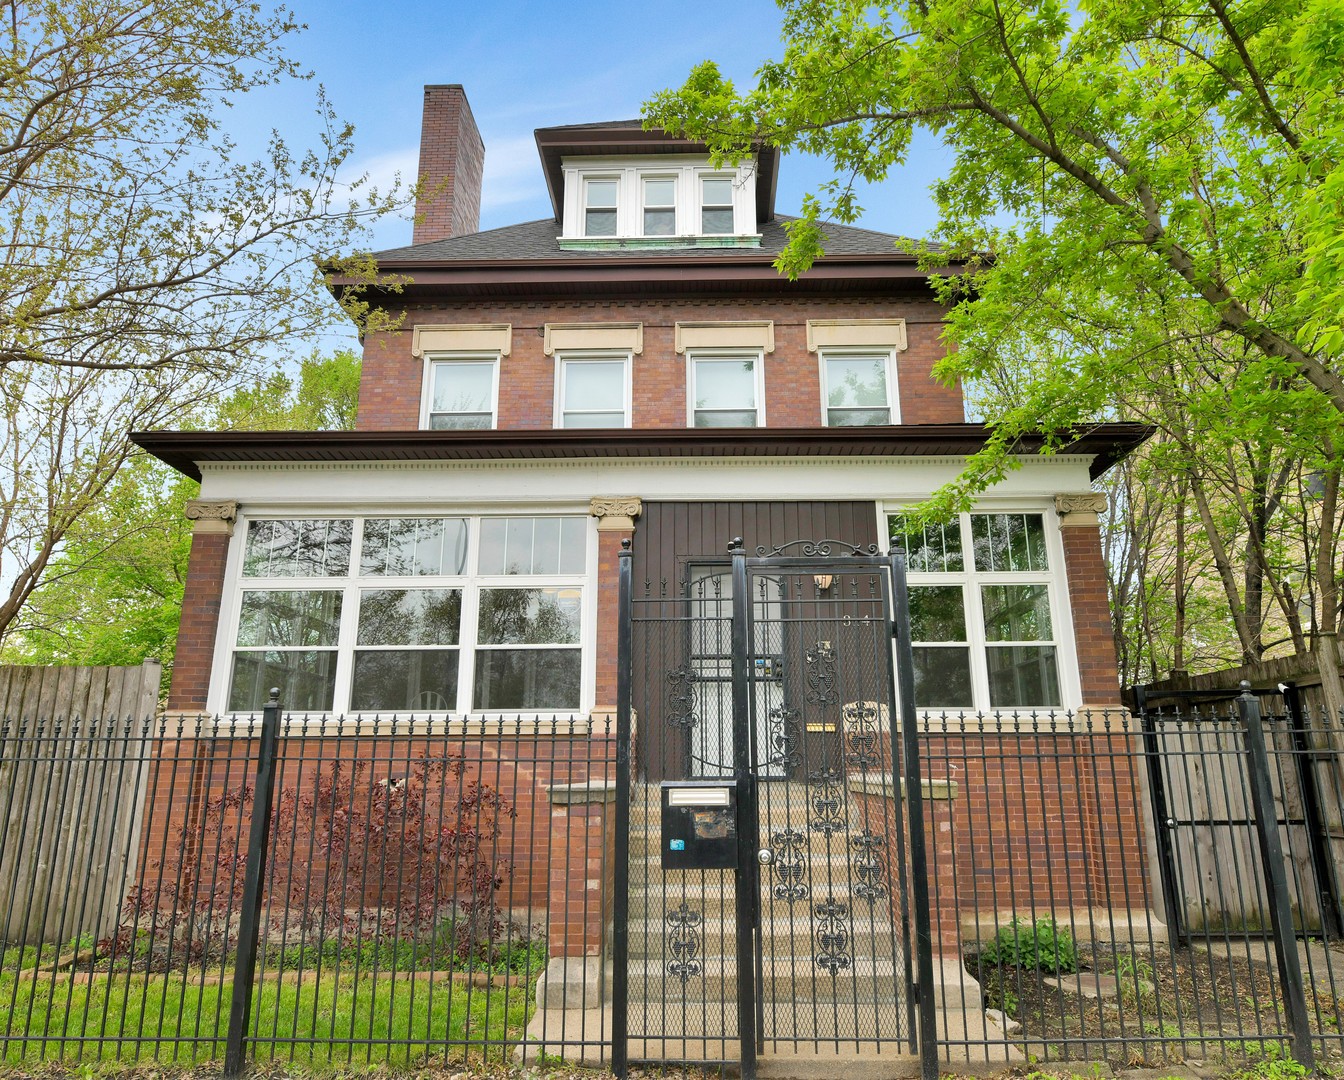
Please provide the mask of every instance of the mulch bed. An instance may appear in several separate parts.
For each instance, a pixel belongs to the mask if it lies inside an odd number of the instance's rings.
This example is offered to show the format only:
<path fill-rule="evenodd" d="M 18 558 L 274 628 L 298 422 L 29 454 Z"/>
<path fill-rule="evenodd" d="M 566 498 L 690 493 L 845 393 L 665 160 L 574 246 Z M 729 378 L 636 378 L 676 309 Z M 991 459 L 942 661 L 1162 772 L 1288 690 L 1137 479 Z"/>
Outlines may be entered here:
<path fill-rule="evenodd" d="M 1187 1058 L 1239 1060 L 1265 1051 L 1259 1043 L 1278 1043 L 1287 1030 L 1276 972 L 1264 963 L 1241 956 L 1222 957 L 1198 948 L 1172 949 L 1164 945 L 1099 943 L 1077 945 L 1079 969 L 1118 977 L 1119 996 L 1096 1000 L 1046 984 L 1049 973 L 981 963 L 976 955 L 966 957 L 966 969 L 982 983 L 986 1008 L 1001 1009 L 1023 1026 L 1012 1038 L 1028 1053 L 1047 1060 L 1069 1058 L 1131 1065 L 1179 1061 Z M 1324 1043 L 1328 1056 L 1339 1058 L 1344 1046 L 1338 1038 L 1344 1018 L 1343 1004 L 1324 987 L 1314 992 L 1308 985 L 1307 1006 L 1313 1032 L 1335 1036 Z"/>

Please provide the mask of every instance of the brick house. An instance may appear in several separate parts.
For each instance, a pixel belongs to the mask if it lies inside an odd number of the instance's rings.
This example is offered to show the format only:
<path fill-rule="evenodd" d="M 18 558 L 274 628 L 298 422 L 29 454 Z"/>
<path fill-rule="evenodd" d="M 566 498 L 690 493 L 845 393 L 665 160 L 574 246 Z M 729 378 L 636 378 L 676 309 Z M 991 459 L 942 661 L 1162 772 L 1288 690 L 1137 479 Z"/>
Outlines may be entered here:
<path fill-rule="evenodd" d="M 783 279 L 771 265 L 786 239 L 774 202 L 779 153 L 765 150 L 736 167 L 713 168 L 704 147 L 626 122 L 539 129 L 536 140 L 554 217 L 478 232 L 484 149 L 461 86 L 426 87 L 420 171 L 434 197 L 420 208 L 412 244 L 377 254 L 380 269 L 400 284 L 375 298 L 403 316 L 399 330 L 366 337 L 357 428 L 349 433 L 154 433 L 135 436 L 142 447 L 202 482 L 169 710 L 252 714 L 276 684 L 294 712 L 404 714 L 477 721 L 487 743 L 492 722 L 563 712 L 600 724 L 616 709 L 616 564 L 622 541 L 631 540 L 637 579 L 674 591 L 723 576 L 726 544 L 742 536 L 748 549 L 826 538 L 887 549 L 894 536 L 911 550 L 917 705 L 942 713 L 1101 708 L 1120 704 L 1097 511 L 1104 505 L 1089 484 L 1147 434 L 1136 424 L 1099 424 L 1052 456 L 1023 445 L 1022 465 L 952 524 L 912 538 L 899 525 L 900 510 L 952 478 L 987 436 L 983 425 L 965 421 L 962 391 L 930 376 L 944 350 L 942 309 L 903 239 L 854 227 L 827 225 L 825 257 L 796 283 Z M 591 951 L 602 929 L 586 928 L 582 943 L 552 931 L 552 956 Z M 528 894 L 540 904 L 557 885 L 541 881 Z M 536 763 L 537 790 L 557 778 Z"/>

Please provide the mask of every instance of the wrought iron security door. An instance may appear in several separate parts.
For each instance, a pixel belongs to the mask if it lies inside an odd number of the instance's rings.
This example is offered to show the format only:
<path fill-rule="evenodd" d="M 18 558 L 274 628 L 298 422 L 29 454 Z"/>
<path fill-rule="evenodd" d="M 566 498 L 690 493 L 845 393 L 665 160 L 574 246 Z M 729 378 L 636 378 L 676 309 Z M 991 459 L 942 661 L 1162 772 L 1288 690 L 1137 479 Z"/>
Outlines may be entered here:
<path fill-rule="evenodd" d="M 747 555 L 736 541 L 729 575 L 719 566 L 688 566 L 682 582 L 635 585 L 628 551 L 622 558 L 621 674 L 617 697 L 624 772 L 618 778 L 614 1007 L 615 1061 L 735 1063 L 750 1077 L 758 1053 L 906 1053 L 916 1049 L 907 889 L 907 850 L 892 646 L 894 562 L 871 550 L 817 542 Z M 660 868 L 659 783 L 699 779 L 733 780 L 738 810 L 738 863 L 732 870 L 666 870 Z"/>

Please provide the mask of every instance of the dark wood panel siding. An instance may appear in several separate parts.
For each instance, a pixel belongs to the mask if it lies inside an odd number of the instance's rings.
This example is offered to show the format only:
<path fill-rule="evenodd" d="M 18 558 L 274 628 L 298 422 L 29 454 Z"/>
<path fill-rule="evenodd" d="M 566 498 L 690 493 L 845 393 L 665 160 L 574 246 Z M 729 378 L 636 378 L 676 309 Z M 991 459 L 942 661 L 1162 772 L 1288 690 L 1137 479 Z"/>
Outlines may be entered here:
<path fill-rule="evenodd" d="M 686 777 L 689 733 L 668 724 L 669 711 L 677 708 L 672 699 L 686 689 L 678 684 L 675 672 L 689 668 L 689 605 L 683 601 L 689 564 L 728 559 L 729 541 L 741 536 L 749 553 L 798 540 L 837 540 L 863 546 L 878 541 L 876 505 L 869 501 L 828 502 L 645 502 L 633 539 L 633 588 L 637 600 L 633 644 L 632 697 L 638 717 L 636 756 L 639 774 L 650 780 Z"/>

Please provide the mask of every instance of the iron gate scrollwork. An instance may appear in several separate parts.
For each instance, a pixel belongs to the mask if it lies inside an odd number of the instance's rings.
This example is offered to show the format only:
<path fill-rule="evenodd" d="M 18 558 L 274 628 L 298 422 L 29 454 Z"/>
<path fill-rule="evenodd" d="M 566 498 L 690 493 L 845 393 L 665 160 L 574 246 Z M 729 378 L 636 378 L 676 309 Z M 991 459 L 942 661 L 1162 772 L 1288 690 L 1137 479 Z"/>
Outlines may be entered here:
<path fill-rule="evenodd" d="M 681 590 L 649 589 L 636 598 L 627 566 L 621 632 L 627 635 L 619 737 L 630 738 L 625 792 L 618 792 L 618 873 L 627 931 L 617 936 L 615 1003 L 626 1012 L 615 1024 L 633 1060 L 738 1063 L 745 1078 L 753 1075 L 756 1053 L 845 1046 L 863 1052 L 907 1052 L 916 1048 L 905 811 L 896 778 L 909 770 L 899 726 L 892 640 L 896 565 L 873 550 L 823 540 L 786 544 L 748 556 L 738 540 L 729 559 L 687 565 Z M 737 791 L 739 859 L 733 870 L 661 870 L 656 811 L 660 781 L 732 780 Z"/>

